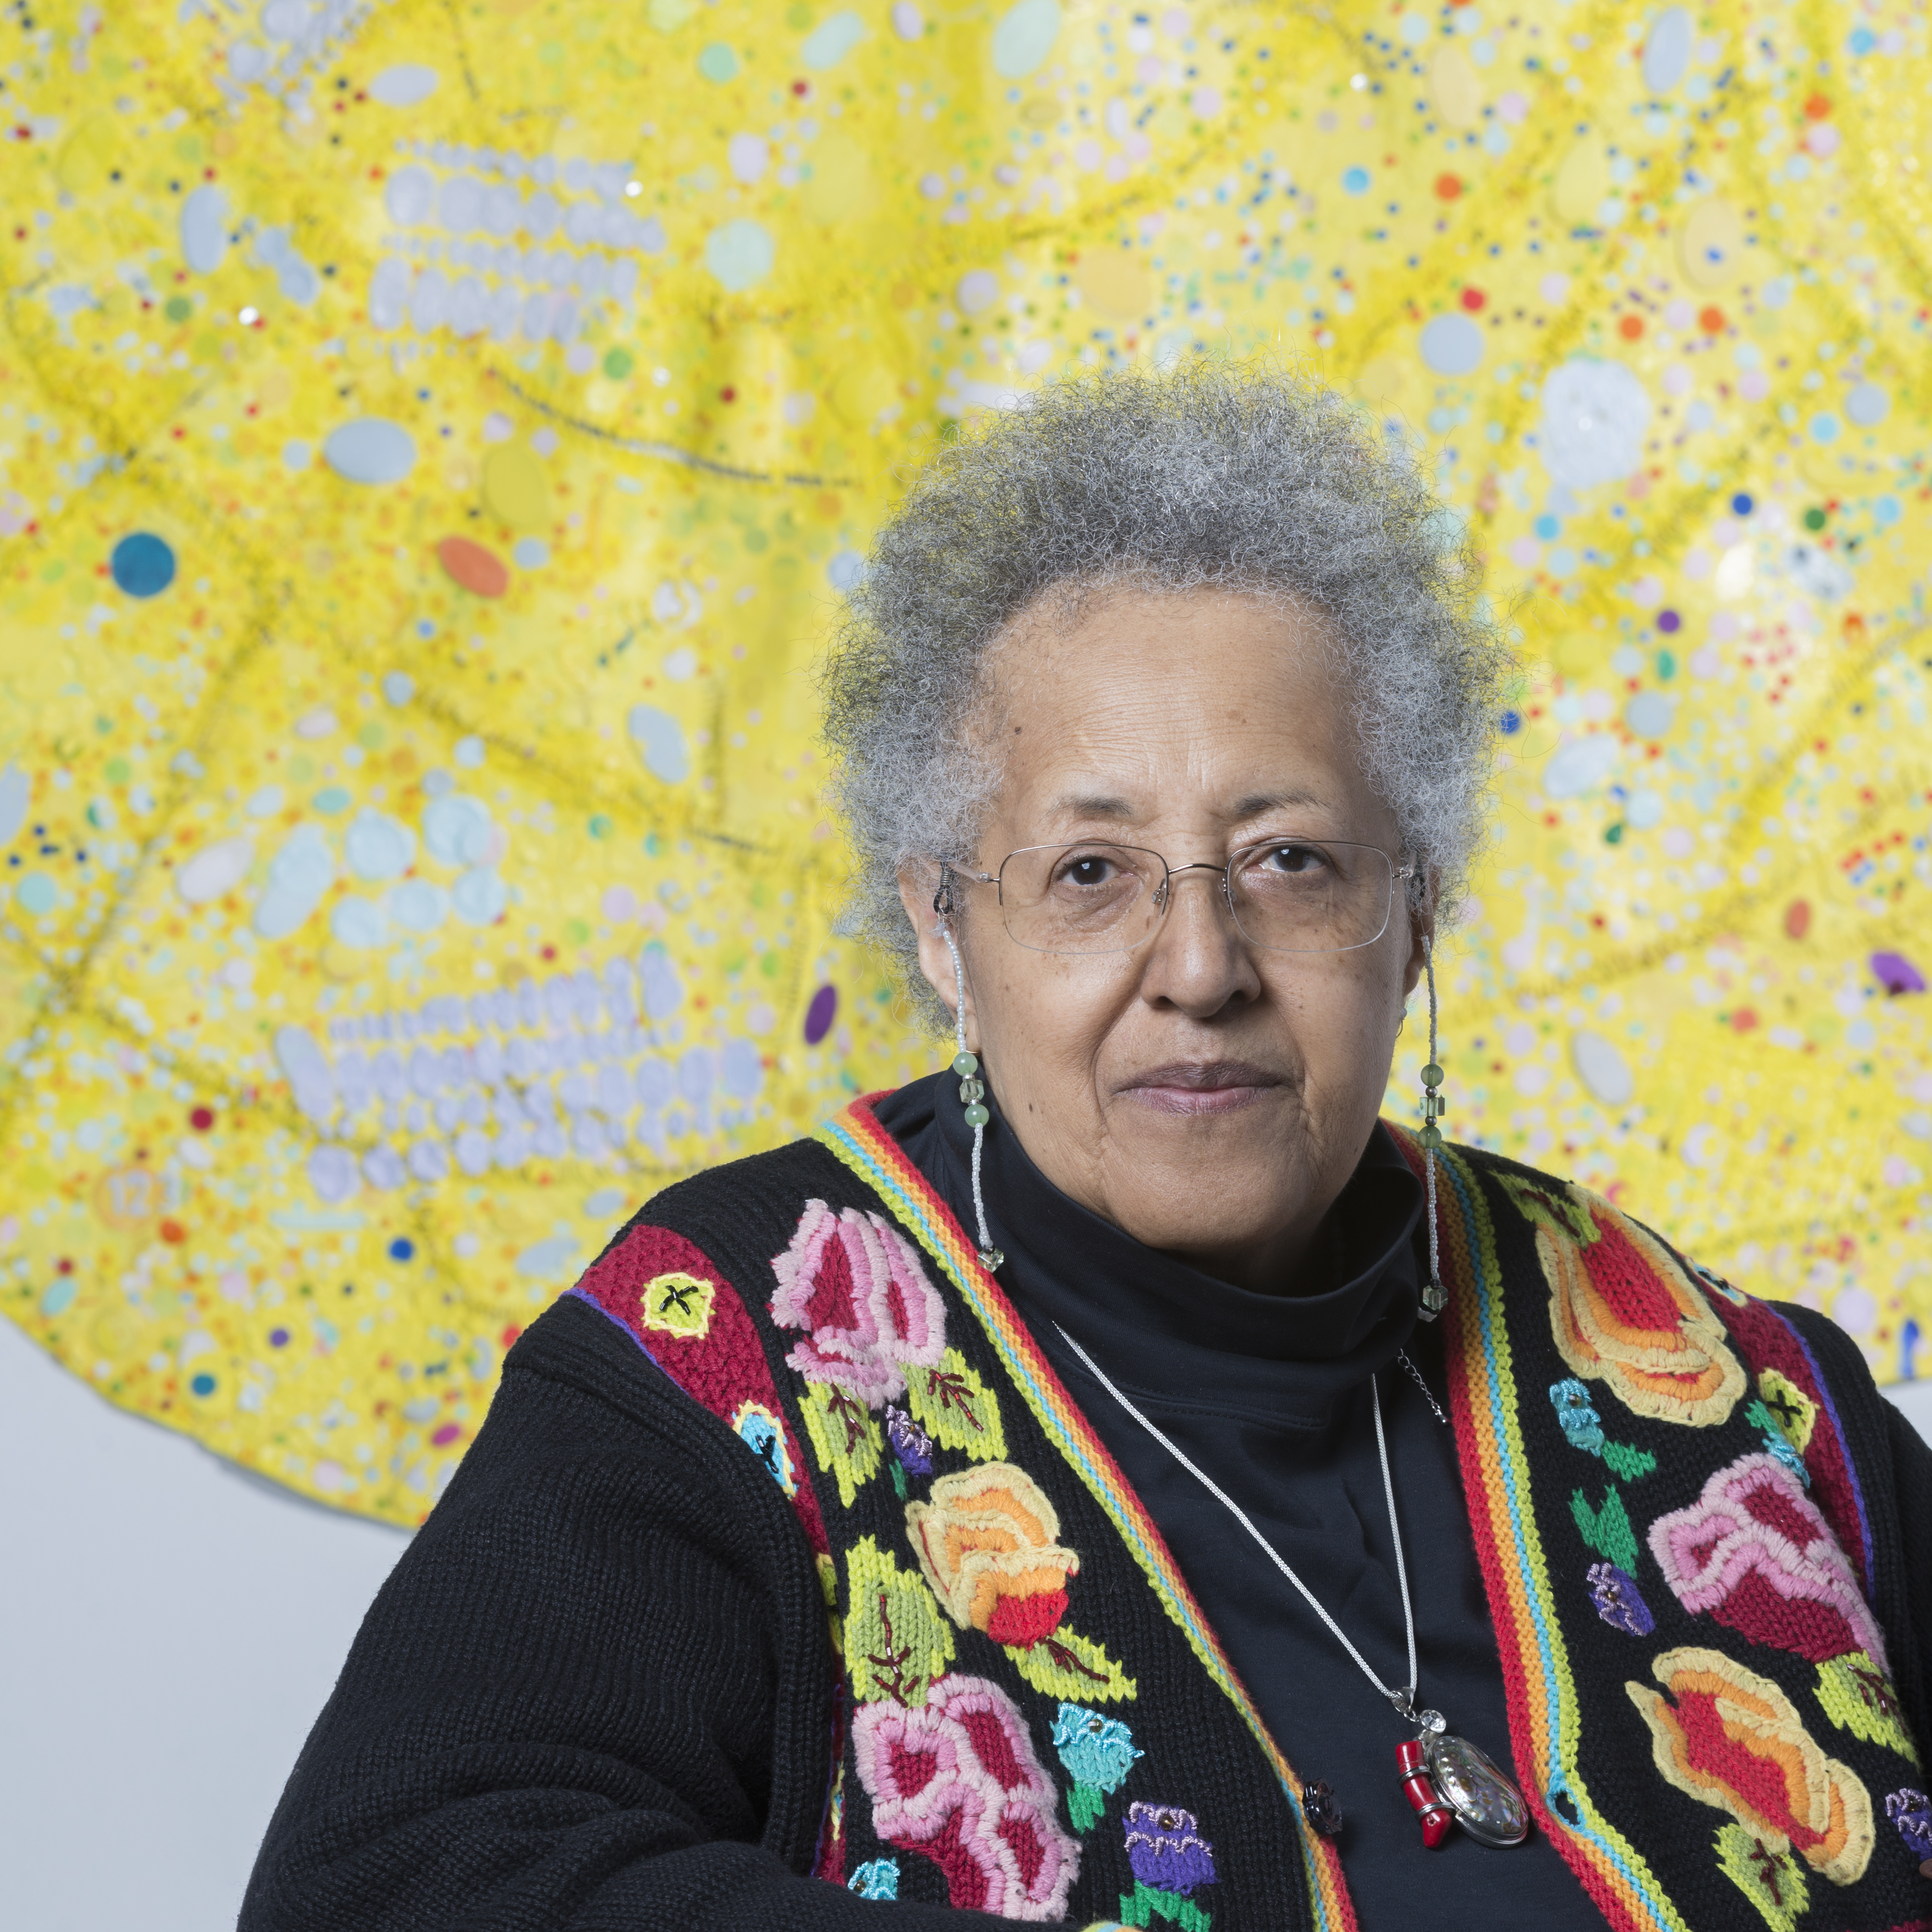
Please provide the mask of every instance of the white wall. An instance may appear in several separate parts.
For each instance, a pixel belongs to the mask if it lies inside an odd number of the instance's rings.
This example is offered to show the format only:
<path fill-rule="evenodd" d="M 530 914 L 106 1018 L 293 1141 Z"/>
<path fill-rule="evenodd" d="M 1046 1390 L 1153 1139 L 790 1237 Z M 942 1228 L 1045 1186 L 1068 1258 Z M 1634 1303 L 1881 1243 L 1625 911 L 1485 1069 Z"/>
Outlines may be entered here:
<path fill-rule="evenodd" d="M 322 1510 L 238 1472 L 185 1440 L 116 1411 L 0 1319 L 0 1913 L 8 1932 L 215 1932 L 232 1925 L 261 1832 L 370 1599 L 406 1542 L 403 1533 Z M 1888 1390 L 1932 1438 L 1932 1381 Z"/>
<path fill-rule="evenodd" d="M 215 1932 L 232 1925 L 258 1841 L 308 1730 L 325 1700 L 368 1604 L 407 1540 L 402 1532 L 322 1510 L 238 1472 L 183 1438 L 116 1411 L 0 1321 L 0 1923 L 10 1932 Z"/>

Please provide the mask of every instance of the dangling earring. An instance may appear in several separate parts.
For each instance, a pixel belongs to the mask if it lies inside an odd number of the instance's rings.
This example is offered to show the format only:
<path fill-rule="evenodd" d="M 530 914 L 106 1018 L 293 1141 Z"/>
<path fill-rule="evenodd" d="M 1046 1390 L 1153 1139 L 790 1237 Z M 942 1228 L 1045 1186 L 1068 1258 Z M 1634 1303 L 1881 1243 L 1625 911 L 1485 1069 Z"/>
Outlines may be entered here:
<path fill-rule="evenodd" d="M 980 1062 L 966 1046 L 964 1018 L 965 993 L 962 958 L 949 922 L 953 909 L 950 872 L 943 868 L 940 888 L 934 901 L 938 933 L 948 947 L 956 971 L 955 1024 L 956 1052 L 950 1066 L 959 1078 L 959 1096 L 964 1106 L 964 1118 L 973 1131 L 971 1187 L 977 1226 L 980 1263 L 989 1274 L 997 1270 L 1006 1258 L 992 1244 L 984 1204 L 982 1179 L 984 1136 L 991 1114 L 984 1102 L 986 1088 L 980 1077 Z"/>
<path fill-rule="evenodd" d="M 1446 1305 L 1448 1297 L 1439 1274 L 1439 1244 L 1436 1214 L 1437 1195 L 1436 1164 L 1443 1138 L 1437 1124 L 1445 1115 L 1445 1104 L 1439 1092 L 1444 1076 L 1438 1058 L 1438 1000 L 1433 970 L 1432 937 L 1424 935 L 1429 1008 L 1429 1062 L 1423 1070 L 1424 1124 L 1420 1136 L 1424 1151 L 1430 1268 L 1430 1277 L 1420 1295 L 1420 1319 L 1432 1323 Z"/>

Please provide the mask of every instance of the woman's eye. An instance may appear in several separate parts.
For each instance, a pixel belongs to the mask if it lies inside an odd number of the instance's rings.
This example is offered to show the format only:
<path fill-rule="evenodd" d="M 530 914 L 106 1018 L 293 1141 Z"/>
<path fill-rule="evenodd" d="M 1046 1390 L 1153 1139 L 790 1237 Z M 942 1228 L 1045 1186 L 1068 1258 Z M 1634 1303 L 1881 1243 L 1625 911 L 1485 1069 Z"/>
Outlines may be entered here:
<path fill-rule="evenodd" d="M 1324 862 L 1324 856 L 1316 848 L 1290 844 L 1270 848 L 1259 856 L 1262 864 L 1270 870 L 1287 873 L 1305 873 L 1320 869 Z"/>
<path fill-rule="evenodd" d="M 1062 876 L 1069 882 L 1078 886 L 1090 887 L 1105 884 L 1113 870 L 1109 861 L 1098 856 L 1089 856 L 1072 860 L 1065 868 Z"/>

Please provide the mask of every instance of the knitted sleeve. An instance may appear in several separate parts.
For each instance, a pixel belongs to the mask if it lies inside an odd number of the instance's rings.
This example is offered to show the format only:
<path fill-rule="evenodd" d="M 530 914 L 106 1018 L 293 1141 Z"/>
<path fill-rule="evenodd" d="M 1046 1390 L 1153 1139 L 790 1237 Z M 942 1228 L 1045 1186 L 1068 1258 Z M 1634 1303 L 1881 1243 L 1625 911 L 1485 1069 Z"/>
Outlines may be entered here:
<path fill-rule="evenodd" d="M 452 1484 L 374 1604 L 271 1823 L 242 1910 L 239 1932 L 878 1932 L 880 1906 L 807 1874 L 824 1814 L 834 1679 L 824 1600 L 804 1534 L 764 1470 L 722 1424 L 667 1381 L 610 1322 L 568 1299 L 542 1317 L 512 1352 L 490 1416 Z M 894 1924 L 955 1932 L 993 1920 L 908 1903 L 892 1907 Z"/>

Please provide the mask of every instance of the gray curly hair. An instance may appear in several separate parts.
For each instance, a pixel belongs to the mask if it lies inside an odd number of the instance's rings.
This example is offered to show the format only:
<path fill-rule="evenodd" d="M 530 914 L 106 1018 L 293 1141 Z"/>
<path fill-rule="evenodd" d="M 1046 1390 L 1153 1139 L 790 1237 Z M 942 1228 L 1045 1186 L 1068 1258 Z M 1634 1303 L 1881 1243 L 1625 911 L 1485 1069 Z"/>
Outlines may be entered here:
<path fill-rule="evenodd" d="M 1124 584 L 1175 594 L 1209 586 L 1291 601 L 1322 613 L 1353 706 L 1366 776 L 1396 815 L 1407 853 L 1448 898 L 1458 893 L 1484 834 L 1493 737 L 1513 658 L 1479 595 L 1474 553 L 1402 448 L 1319 382 L 1270 368 L 1196 362 L 1162 374 L 1132 370 L 1053 384 L 962 434 L 921 473 L 879 531 L 821 668 L 824 743 L 836 765 L 830 800 L 847 826 L 855 860 L 848 923 L 879 946 L 902 972 L 921 1019 L 943 1031 L 950 1018 L 918 970 L 916 938 L 898 899 L 898 878 L 909 862 L 967 861 L 1000 775 L 986 761 L 988 654 L 1004 633 L 1048 596 Z"/>

